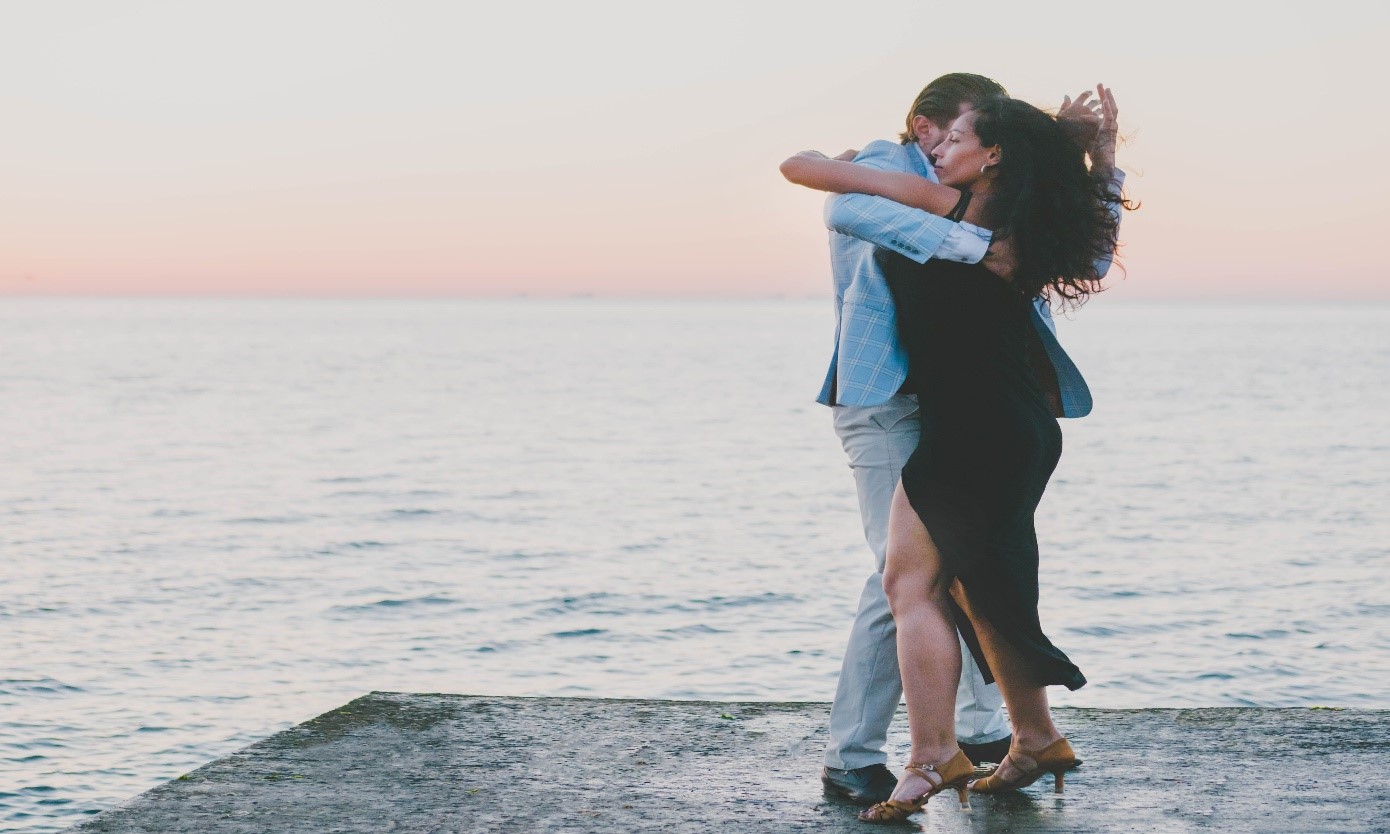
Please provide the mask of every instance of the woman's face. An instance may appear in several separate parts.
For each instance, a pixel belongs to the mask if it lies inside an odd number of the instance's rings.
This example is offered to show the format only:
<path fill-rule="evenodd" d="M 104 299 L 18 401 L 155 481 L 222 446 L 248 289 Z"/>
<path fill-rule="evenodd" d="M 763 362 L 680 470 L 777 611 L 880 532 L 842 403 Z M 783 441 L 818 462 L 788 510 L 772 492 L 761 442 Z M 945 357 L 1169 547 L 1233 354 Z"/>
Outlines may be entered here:
<path fill-rule="evenodd" d="M 967 112 L 957 118 L 944 139 L 931 153 L 936 174 L 942 184 L 957 188 L 969 188 L 982 177 L 982 166 L 997 164 L 1000 154 L 998 146 L 982 147 L 974 129 L 975 113 Z"/>

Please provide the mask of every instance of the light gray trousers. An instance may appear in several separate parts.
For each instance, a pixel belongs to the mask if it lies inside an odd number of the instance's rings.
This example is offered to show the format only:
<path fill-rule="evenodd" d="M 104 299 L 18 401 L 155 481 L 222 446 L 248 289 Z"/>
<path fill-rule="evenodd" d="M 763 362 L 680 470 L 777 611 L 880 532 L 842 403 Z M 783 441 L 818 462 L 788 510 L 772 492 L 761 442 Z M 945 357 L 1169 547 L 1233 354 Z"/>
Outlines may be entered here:
<path fill-rule="evenodd" d="M 875 558 L 875 569 L 864 585 L 845 654 L 830 717 L 830 740 L 824 762 L 832 768 L 852 769 L 887 761 L 884 749 L 888 728 L 903 693 L 896 650 L 896 629 L 882 585 L 891 501 L 904 465 L 916 447 L 920 434 L 920 421 L 916 396 L 899 394 L 881 405 L 864 407 L 834 406 L 834 425 L 854 474 L 866 540 Z M 997 686 L 985 683 L 969 650 L 962 641 L 962 672 L 956 698 L 956 733 L 959 741 L 980 744 L 1006 738 L 1010 733 Z"/>

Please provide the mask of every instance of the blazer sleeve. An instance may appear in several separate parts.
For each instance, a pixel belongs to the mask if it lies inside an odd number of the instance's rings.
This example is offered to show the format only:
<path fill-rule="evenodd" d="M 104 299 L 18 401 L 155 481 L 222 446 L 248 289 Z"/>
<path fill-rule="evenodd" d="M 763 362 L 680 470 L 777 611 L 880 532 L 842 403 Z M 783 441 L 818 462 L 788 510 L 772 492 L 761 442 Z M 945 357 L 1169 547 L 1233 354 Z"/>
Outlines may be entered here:
<path fill-rule="evenodd" d="M 857 194 L 833 194 L 826 200 L 825 223 L 829 229 L 898 253 L 918 263 L 923 263 L 934 257 L 971 263 L 980 261 L 988 250 L 989 238 L 942 217 L 877 196 Z M 852 161 L 879 170 L 908 172 L 912 170 L 904 146 L 880 140 L 867 145 Z"/>
<path fill-rule="evenodd" d="M 1116 219 L 1116 230 L 1117 234 L 1124 214 L 1122 206 L 1119 202 L 1122 192 L 1125 176 L 1123 171 L 1116 170 L 1111 180 L 1110 191 L 1115 200 L 1107 204 Z M 1114 254 L 1113 250 L 1107 253 L 1096 260 L 1095 265 L 1097 276 L 1102 278 L 1106 276 L 1113 261 Z"/>

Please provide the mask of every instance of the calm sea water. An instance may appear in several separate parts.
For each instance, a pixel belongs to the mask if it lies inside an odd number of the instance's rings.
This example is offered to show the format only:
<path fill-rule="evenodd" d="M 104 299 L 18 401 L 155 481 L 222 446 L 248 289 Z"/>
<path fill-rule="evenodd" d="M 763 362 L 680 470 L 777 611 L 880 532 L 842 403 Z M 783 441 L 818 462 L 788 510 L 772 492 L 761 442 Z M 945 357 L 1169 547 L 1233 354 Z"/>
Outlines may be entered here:
<path fill-rule="evenodd" d="M 850 477 L 824 408 L 814 405 L 833 326 L 828 302 L 5 300 L 0 302 L 0 507 L 4 581 L 0 594 L 0 827 L 51 832 L 216 757 L 373 689 L 470 693 L 829 700 L 859 584 L 868 570 Z M 1044 626 L 1093 681 L 1078 693 L 1055 692 L 1057 704 L 1094 706 L 1331 705 L 1390 708 L 1390 520 L 1390 306 L 1129 305 L 1100 298 L 1061 330 L 1097 393 L 1096 414 L 1064 423 L 1066 452 L 1041 511 Z"/>

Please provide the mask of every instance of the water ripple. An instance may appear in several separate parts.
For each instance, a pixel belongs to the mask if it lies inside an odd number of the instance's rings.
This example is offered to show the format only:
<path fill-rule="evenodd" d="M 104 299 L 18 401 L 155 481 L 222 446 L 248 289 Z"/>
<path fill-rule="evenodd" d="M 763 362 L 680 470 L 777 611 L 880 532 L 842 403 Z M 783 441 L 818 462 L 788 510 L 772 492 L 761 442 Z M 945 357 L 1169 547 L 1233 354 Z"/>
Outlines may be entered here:
<path fill-rule="evenodd" d="M 85 691 L 82 687 L 70 685 L 51 678 L 42 678 L 38 679 L 0 679 L 0 696 L 18 695 L 27 696 L 45 696 L 64 695 L 81 693 Z"/>
<path fill-rule="evenodd" d="M 0 480 L 7 585 L 0 609 L 6 635 L 0 828 L 52 831 L 372 689 L 659 698 L 829 700 L 860 589 L 870 570 L 850 474 L 825 410 L 809 402 L 824 374 L 827 304 L 111 301 L 0 299 L 6 397 L 0 403 L 0 456 L 23 477 Z M 1129 307 L 1100 302 L 1060 328 L 1098 397 L 1094 415 L 1062 424 L 1067 449 L 1038 514 L 1044 627 L 1093 682 L 1056 700 L 1072 706 L 1390 706 L 1390 625 L 1384 415 L 1390 412 L 1390 308 L 1382 307 Z"/>

